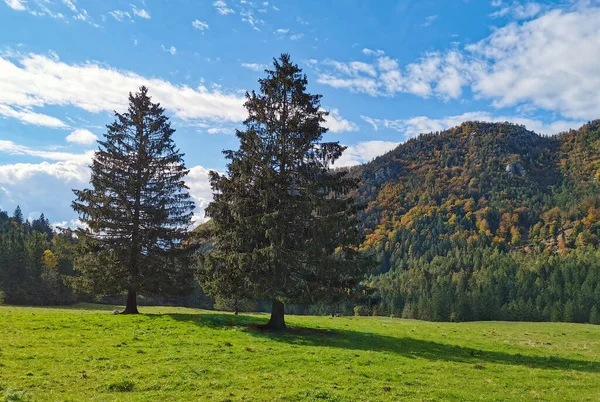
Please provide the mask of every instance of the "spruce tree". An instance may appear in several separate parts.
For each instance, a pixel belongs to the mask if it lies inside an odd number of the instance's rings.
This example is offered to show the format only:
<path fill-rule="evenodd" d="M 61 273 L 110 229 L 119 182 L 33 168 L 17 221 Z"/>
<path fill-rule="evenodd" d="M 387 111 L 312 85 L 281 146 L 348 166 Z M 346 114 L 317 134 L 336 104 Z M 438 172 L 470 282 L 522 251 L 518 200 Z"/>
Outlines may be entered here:
<path fill-rule="evenodd" d="M 259 80 L 260 92 L 246 93 L 246 108 L 248 112 L 244 130 L 236 133 L 240 143 L 239 150 L 223 151 L 228 162 L 227 174 L 209 173 L 215 200 L 207 208 L 206 215 L 212 219 L 210 230 L 215 249 L 205 255 L 202 273 L 207 287 L 214 295 L 230 298 L 255 298 L 272 300 L 271 317 L 265 329 L 285 329 L 284 302 L 311 303 L 330 300 L 337 295 L 348 295 L 361 279 L 365 264 L 358 252 L 360 238 L 356 225 L 357 205 L 349 193 L 358 186 L 358 180 L 350 177 L 346 170 L 333 170 L 332 165 L 341 155 L 345 148 L 336 142 L 320 142 L 327 130 L 322 124 L 327 113 L 320 108 L 320 96 L 306 92 L 307 79 L 298 66 L 290 61 L 290 55 L 284 54 L 273 62 L 273 70 L 265 70 L 266 78 Z"/>
<path fill-rule="evenodd" d="M 17 206 L 13 214 L 12 221 L 19 225 L 23 225 L 24 221 L 23 215 L 20 206 Z"/>
<path fill-rule="evenodd" d="M 80 243 L 76 264 L 81 274 L 76 283 L 81 288 L 96 293 L 107 293 L 128 292 L 125 313 L 137 313 L 137 294 L 166 295 L 177 294 L 188 289 L 192 278 L 192 270 L 188 262 L 190 255 L 186 240 L 194 206 L 183 180 L 189 171 L 185 167 L 182 159 L 183 155 L 176 147 L 172 138 L 174 131 L 162 107 L 156 103 L 152 103 L 146 87 L 142 87 L 134 96 L 130 92 L 128 112 L 121 114 L 115 112 L 116 121 L 108 125 L 104 140 L 98 142 L 99 148 L 95 153 L 91 167 L 91 189 L 75 190 L 76 200 L 71 204 L 87 227 L 78 231 Z"/>

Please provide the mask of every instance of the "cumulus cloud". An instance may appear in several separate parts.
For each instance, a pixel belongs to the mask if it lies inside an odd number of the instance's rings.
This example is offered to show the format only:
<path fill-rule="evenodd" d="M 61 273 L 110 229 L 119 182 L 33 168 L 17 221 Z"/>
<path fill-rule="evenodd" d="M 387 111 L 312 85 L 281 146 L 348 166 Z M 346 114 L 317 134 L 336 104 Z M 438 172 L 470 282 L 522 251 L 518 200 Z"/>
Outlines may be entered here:
<path fill-rule="evenodd" d="M 331 109 L 328 116 L 325 117 L 325 121 L 324 126 L 328 128 L 330 132 L 334 133 L 354 131 L 358 131 L 358 126 L 354 123 L 341 117 L 338 109 Z"/>
<path fill-rule="evenodd" d="M 600 117 L 600 67 L 596 55 L 600 54 L 600 7 L 586 7 L 569 11 L 560 9 L 551 11 L 533 20 L 520 24 L 513 23 L 497 30 L 487 38 L 466 48 L 471 52 L 486 61 L 485 69 L 475 74 L 472 87 L 480 97 L 492 99 L 495 106 L 502 107 L 528 104 L 538 108 L 559 112 L 566 117 L 577 119 L 588 119 Z"/>
<path fill-rule="evenodd" d="M 147 85 L 154 100 L 159 102 L 178 118 L 186 120 L 203 119 L 236 122 L 244 120 L 247 114 L 243 106 L 244 98 L 236 94 L 226 94 L 217 89 L 210 90 L 202 85 L 195 88 L 184 85 L 176 85 L 158 78 L 147 78 L 132 72 L 118 70 L 105 65 L 89 61 L 83 64 L 68 64 L 44 55 L 30 54 L 28 55 L 0 56 L 0 104 L 4 115 L 13 114 L 6 106 L 23 113 L 31 119 L 43 120 L 42 116 L 32 116 L 31 107 L 40 108 L 46 106 L 73 106 L 94 113 L 121 110 L 127 106 L 127 91 L 135 91 L 142 85 Z M 45 125 L 63 126 L 56 118 L 45 119 Z M 89 88 L 102 88 L 102 91 L 89 91 Z"/>
<path fill-rule="evenodd" d="M 21 163 L 0 165 L 0 208 L 12 210 L 16 205 L 20 205 L 22 209 L 28 213 L 33 211 L 44 212 L 51 220 L 70 220 L 76 216 L 70 208 L 70 204 L 74 197 L 71 188 L 83 188 L 89 180 L 89 170 L 86 162 L 69 160 L 53 162 L 44 161 L 39 163 Z"/>
<path fill-rule="evenodd" d="M 401 67 L 396 59 L 368 49 L 363 50 L 364 54 L 377 57 L 370 63 L 353 61 L 345 62 L 326 60 L 316 67 L 319 83 L 373 96 L 393 96 L 399 93 L 408 93 L 425 98 L 435 96 L 445 100 L 461 98 L 468 87 L 475 98 L 488 99 L 498 108 L 516 106 L 557 112 L 569 119 L 592 119 L 600 117 L 600 66 L 595 55 L 600 54 L 600 7 L 589 5 L 594 3 L 579 2 L 543 12 L 535 6 L 527 6 L 522 10 L 514 5 L 510 6 L 511 13 L 518 13 L 513 18 L 537 18 L 518 22 L 513 22 L 496 30 L 486 38 L 462 49 L 426 53 L 417 61 Z"/>
<path fill-rule="evenodd" d="M 358 144 L 350 146 L 346 149 L 340 158 L 335 162 L 334 167 L 343 167 L 352 166 L 371 161 L 376 157 L 382 155 L 395 148 L 400 144 L 399 142 L 379 141 L 368 141 L 366 142 L 359 142 Z"/>
<path fill-rule="evenodd" d="M 539 120 L 515 116 L 497 116 L 491 113 L 482 111 L 474 111 L 452 116 L 447 116 L 440 118 L 432 118 L 425 116 L 418 116 L 406 119 L 380 119 L 367 116 L 361 116 L 361 119 L 370 124 L 375 130 L 384 129 L 391 129 L 403 133 L 406 139 L 417 136 L 422 133 L 436 132 L 445 130 L 457 126 L 466 121 L 507 122 L 525 125 L 528 129 L 538 133 L 550 135 L 565 131 L 571 128 L 576 128 L 582 125 L 584 121 L 576 121 L 558 120 L 550 124 L 546 124 Z"/>
<path fill-rule="evenodd" d="M 456 51 L 452 51 L 445 53 L 434 52 L 424 55 L 419 61 L 407 65 L 404 69 L 400 68 L 398 61 L 388 56 L 383 56 L 383 52 L 379 52 L 366 49 L 363 53 L 370 55 L 380 54 L 373 63 L 368 63 L 355 61 L 345 62 L 327 60 L 320 64 L 326 67 L 331 67 L 330 71 L 320 71 L 317 79 L 319 83 L 331 86 L 335 88 L 345 88 L 358 93 L 365 93 L 372 96 L 392 96 L 398 93 L 411 93 L 425 98 L 435 95 L 445 99 L 461 97 L 462 89 L 471 73 L 470 65 L 464 55 Z"/>
<path fill-rule="evenodd" d="M 41 159 L 40 163 L 21 163 L 0 165 L 0 209 L 11 209 L 18 205 L 25 211 L 35 211 L 44 212 L 52 221 L 75 222 L 75 213 L 68 207 L 74 198 L 71 189 L 88 187 L 90 175 L 89 167 L 93 156 L 93 150 L 78 154 L 34 149 L 8 141 L 0 140 L 0 153 L 15 155 L 24 155 Z M 209 170 L 201 166 L 193 166 L 185 180 L 191 195 L 197 205 L 194 217 L 197 224 L 205 221 L 204 210 L 212 198 L 212 194 L 208 177 Z"/>
<path fill-rule="evenodd" d="M 194 218 L 195 224 L 201 224 L 207 220 L 204 213 L 205 209 L 213 199 L 210 185 L 209 176 L 210 169 L 207 169 L 201 166 L 195 166 L 190 169 L 190 172 L 186 178 L 186 183 L 190 189 L 190 194 L 196 203 L 197 208 L 194 214 Z"/>
<path fill-rule="evenodd" d="M 84 145 L 90 145 L 95 143 L 98 139 L 96 135 L 86 129 L 77 129 L 71 133 L 66 137 L 66 141 L 69 142 Z"/>

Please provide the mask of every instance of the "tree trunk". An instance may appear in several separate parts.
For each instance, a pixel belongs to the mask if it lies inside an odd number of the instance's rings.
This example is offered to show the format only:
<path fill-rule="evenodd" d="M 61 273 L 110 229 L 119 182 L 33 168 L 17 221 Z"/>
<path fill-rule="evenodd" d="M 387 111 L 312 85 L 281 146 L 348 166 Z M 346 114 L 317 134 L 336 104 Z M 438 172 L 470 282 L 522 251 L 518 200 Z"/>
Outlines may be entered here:
<path fill-rule="evenodd" d="M 126 307 L 122 314 L 139 314 L 137 307 L 137 295 L 136 291 L 132 290 L 128 290 L 126 305 Z"/>
<path fill-rule="evenodd" d="M 284 319 L 284 304 L 279 301 L 274 299 L 272 303 L 272 309 L 271 316 L 269 321 L 263 328 L 271 330 L 282 330 L 286 329 L 286 325 Z"/>

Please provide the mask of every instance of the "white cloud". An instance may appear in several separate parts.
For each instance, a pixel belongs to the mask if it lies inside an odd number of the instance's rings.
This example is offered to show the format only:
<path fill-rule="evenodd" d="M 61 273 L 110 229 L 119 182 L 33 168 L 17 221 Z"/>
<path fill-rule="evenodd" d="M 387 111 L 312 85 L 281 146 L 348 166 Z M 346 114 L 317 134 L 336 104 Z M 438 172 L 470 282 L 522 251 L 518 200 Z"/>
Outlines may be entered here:
<path fill-rule="evenodd" d="M 331 109 L 328 116 L 325 117 L 325 121 L 324 126 L 328 128 L 330 132 L 337 133 L 342 132 L 357 131 L 359 127 L 354 123 L 343 118 L 339 113 L 339 109 Z"/>
<path fill-rule="evenodd" d="M 176 47 L 172 46 L 168 47 L 168 48 L 163 45 L 161 45 L 162 50 L 168 52 L 172 55 L 174 55 L 178 52 L 177 51 Z"/>
<path fill-rule="evenodd" d="M 383 50 L 377 49 L 375 50 L 367 48 L 363 48 L 365 49 L 362 49 L 362 53 L 369 56 L 382 56 L 385 54 Z"/>
<path fill-rule="evenodd" d="M 69 0 L 63 0 L 63 4 L 64 4 L 72 11 L 76 13 L 77 12 L 78 12 L 77 8 L 75 5 L 75 1 Z"/>
<path fill-rule="evenodd" d="M 89 163 L 93 152 L 88 152 L 81 154 L 77 154 L 44 150 L 37 150 L 24 146 L 15 144 L 14 142 L 5 140 L 0 140 L 0 152 L 12 155 L 25 155 L 50 160 L 60 161 L 77 162 Z"/>
<path fill-rule="evenodd" d="M 518 2 L 514 2 L 508 6 L 504 6 L 499 10 L 490 15 L 495 18 L 504 17 L 510 17 L 516 20 L 527 19 L 532 18 L 539 14 L 543 9 L 542 5 L 538 3 L 531 2 L 524 5 Z M 501 2 L 496 4 L 497 7 L 502 6 Z"/>
<path fill-rule="evenodd" d="M 241 66 L 248 69 L 255 71 L 262 71 L 268 67 L 269 66 L 265 64 L 251 63 L 242 63 Z"/>
<path fill-rule="evenodd" d="M 17 204 L 27 213 L 34 211 L 44 212 L 47 217 L 52 220 L 71 220 L 76 216 L 69 206 L 74 197 L 71 188 L 83 188 L 89 180 L 89 173 L 88 162 L 76 161 L 62 161 L 52 162 L 44 161 L 40 163 L 21 163 L 0 165 L 0 202 L 2 208 L 14 208 Z"/>
<path fill-rule="evenodd" d="M 242 17 L 242 21 L 247 23 L 251 26 L 253 30 L 260 31 L 259 25 L 260 25 L 264 24 L 264 20 L 255 17 L 252 11 L 248 9 L 241 12 L 240 14 Z"/>
<path fill-rule="evenodd" d="M 23 11 L 27 10 L 27 9 L 24 4 L 24 1 L 20 0 L 4 0 L 8 7 L 12 8 L 14 10 L 19 11 Z"/>
<path fill-rule="evenodd" d="M 220 0 L 213 2 L 213 5 L 220 15 L 227 15 L 233 13 L 235 13 L 235 11 L 227 6 L 226 2 L 221 0 Z"/>
<path fill-rule="evenodd" d="M 17 110 L 7 105 L 0 104 L 0 116 L 7 118 L 16 118 L 25 124 L 29 124 L 54 128 L 67 128 L 68 126 L 58 118 L 34 112 L 26 107 L 20 108 Z"/>
<path fill-rule="evenodd" d="M 211 127 L 206 130 L 206 132 L 209 134 L 232 134 L 236 131 L 235 130 L 234 128 L 226 127 Z"/>
<path fill-rule="evenodd" d="M 361 142 L 355 145 L 349 146 L 338 160 L 334 163 L 334 167 L 343 167 L 352 166 L 371 161 L 376 157 L 382 155 L 395 148 L 400 144 L 399 142 L 377 141 L 369 141 L 365 142 Z"/>
<path fill-rule="evenodd" d="M 550 124 L 546 124 L 539 120 L 516 116 L 497 116 L 489 112 L 475 111 L 453 116 L 447 116 L 440 118 L 432 118 L 425 116 L 419 116 L 406 119 L 378 119 L 366 116 L 360 116 L 364 121 L 372 125 L 375 130 L 384 129 L 391 129 L 403 133 L 406 139 L 417 136 L 422 133 L 436 132 L 443 131 L 461 124 L 466 121 L 505 122 L 520 124 L 537 133 L 550 135 L 565 131 L 571 128 L 576 128 L 582 125 L 584 121 L 577 121 L 557 120 Z"/>
<path fill-rule="evenodd" d="M 600 65 L 597 61 L 597 56 L 600 52 L 600 7 L 585 7 L 570 11 L 560 10 L 551 11 L 534 20 L 519 24 L 513 23 L 497 30 L 487 38 L 467 48 L 471 52 L 486 61 L 485 69 L 475 75 L 472 85 L 474 91 L 481 97 L 492 99 L 497 107 L 503 107 L 528 104 L 538 108 L 559 112 L 566 117 L 578 119 L 591 119 L 600 117 Z"/>
<path fill-rule="evenodd" d="M 85 21 L 94 27 L 99 27 L 99 25 L 90 20 L 87 11 L 83 9 L 80 12 L 75 5 L 76 0 L 3 0 L 7 5 L 14 10 L 19 11 L 25 11 L 34 16 L 38 17 L 47 16 L 54 19 L 62 20 L 67 23 L 69 21 L 65 15 L 61 12 L 53 11 L 58 5 L 59 2 L 75 14 L 71 17 L 75 20 Z M 123 18 L 124 17 L 117 12 L 115 16 Z"/>
<path fill-rule="evenodd" d="M 203 85 L 194 88 L 184 85 L 176 85 L 158 78 L 147 78 L 132 72 L 118 70 L 108 66 L 89 61 L 83 64 L 67 64 L 44 55 L 29 54 L 12 57 L 0 55 L 0 104 L 23 111 L 33 107 L 56 106 L 73 106 L 94 113 L 121 110 L 127 106 L 127 91 L 135 92 L 142 85 L 147 85 L 154 100 L 159 102 L 176 117 L 186 120 L 203 119 L 222 121 L 238 122 L 245 119 L 244 98 L 236 94 L 227 94 L 218 89 L 210 90 Z M 101 91 L 90 91 L 89 88 L 101 88 Z M 60 127 L 58 120 L 53 122 Z"/>
<path fill-rule="evenodd" d="M 299 16 L 297 16 L 296 20 L 299 24 L 304 25 L 309 25 L 309 22 L 308 22 L 304 20 Z"/>
<path fill-rule="evenodd" d="M 399 66 L 397 60 L 393 59 L 388 56 L 380 56 L 372 63 L 356 62 L 342 62 L 327 60 L 321 64 L 328 66 L 333 66 L 333 70 L 319 73 L 317 82 L 337 88 L 346 88 L 354 92 L 365 93 L 374 96 L 392 96 L 398 93 L 410 93 L 426 98 L 434 95 L 444 99 L 457 98 L 461 96 L 463 86 L 467 81 L 470 66 L 463 55 L 456 51 L 451 51 L 444 54 L 435 52 L 426 54 L 417 62 L 409 64 L 403 71 Z M 378 53 L 367 48 L 363 53 L 370 55 Z"/>
<path fill-rule="evenodd" d="M 206 221 L 204 211 L 213 198 L 208 174 L 211 171 L 201 166 L 196 166 L 191 168 L 190 167 L 190 172 L 185 180 L 187 185 L 190 189 L 190 194 L 196 203 L 198 205 L 194 215 L 195 224 L 200 224 Z"/>
<path fill-rule="evenodd" d="M 366 68 L 357 69 L 351 62 L 325 61 L 318 70 L 318 83 L 374 96 L 393 96 L 399 93 L 409 93 L 425 98 L 435 96 L 445 100 L 462 98 L 465 87 L 469 87 L 475 98 L 489 99 L 496 108 L 515 107 L 546 110 L 559 113 L 569 119 L 592 119 L 600 117 L 600 67 L 596 55 L 600 54 L 600 7 L 592 6 L 584 1 L 547 11 L 534 19 L 521 22 L 513 22 L 496 30 L 486 38 L 461 50 L 455 49 L 443 52 L 432 52 L 424 54 L 420 59 L 401 68 L 396 60 L 381 54 Z M 530 7 L 515 17 L 524 17 L 538 9 Z M 364 54 L 375 55 L 368 49 Z"/>
<path fill-rule="evenodd" d="M 294 41 L 302 39 L 305 36 L 304 33 L 296 32 L 286 28 L 279 28 L 274 31 L 273 34 L 278 36 L 279 39 L 282 39 L 288 35 L 286 34 L 290 34 L 288 38 Z"/>
<path fill-rule="evenodd" d="M 120 22 L 126 19 L 132 20 L 131 14 L 129 12 L 120 10 L 113 10 L 115 11 L 111 11 L 107 14 L 109 14 L 116 20 Z"/>
<path fill-rule="evenodd" d="M 24 211 L 43 211 L 50 220 L 65 222 L 64 226 L 76 226 L 75 214 L 70 207 L 71 201 L 75 198 L 72 192 L 73 188 L 81 189 L 89 186 L 90 173 L 89 168 L 93 155 L 93 151 L 77 154 L 39 150 L 36 150 L 7 141 L 0 140 L 0 152 L 15 155 L 26 155 L 46 159 L 39 163 L 21 163 L 0 165 L 0 208 L 13 208 L 19 204 Z M 204 222 L 204 210 L 213 198 L 208 177 L 209 170 L 201 166 L 193 166 L 185 180 L 191 195 L 197 205 L 194 217 L 197 224 Z"/>
<path fill-rule="evenodd" d="M 144 9 L 138 9 L 134 6 L 132 6 L 132 10 L 133 14 L 141 18 L 146 19 L 150 19 L 151 17 L 149 13 Z"/>
<path fill-rule="evenodd" d="M 427 16 L 424 23 L 420 25 L 423 27 L 428 27 L 432 25 L 432 23 L 439 17 L 436 15 L 429 15 L 431 16 Z"/>
<path fill-rule="evenodd" d="M 197 29 L 201 31 L 207 30 L 209 29 L 209 25 L 205 22 L 204 22 L 197 19 L 192 22 L 192 26 L 196 29 Z"/>
<path fill-rule="evenodd" d="M 93 134 L 93 133 L 86 129 L 77 129 L 70 134 L 66 137 L 66 141 L 78 144 L 87 145 L 94 144 L 97 140 L 97 136 Z"/>

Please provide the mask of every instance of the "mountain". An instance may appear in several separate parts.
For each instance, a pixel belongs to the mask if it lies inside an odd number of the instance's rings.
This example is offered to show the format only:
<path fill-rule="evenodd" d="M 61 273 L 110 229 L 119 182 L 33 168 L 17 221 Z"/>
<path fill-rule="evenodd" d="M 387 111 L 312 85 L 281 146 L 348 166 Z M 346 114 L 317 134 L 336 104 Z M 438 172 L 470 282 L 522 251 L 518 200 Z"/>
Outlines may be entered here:
<path fill-rule="evenodd" d="M 362 185 L 355 196 L 368 205 L 361 218 L 365 239 L 362 251 L 376 254 L 381 264 L 372 273 L 371 283 L 378 293 L 372 312 L 400 314 L 411 317 L 431 319 L 519 319 L 522 313 L 510 315 L 509 311 L 532 309 L 528 319 L 551 319 L 553 304 L 557 302 L 554 318 L 558 320 L 572 320 L 588 321 L 593 309 L 600 308 L 599 266 L 588 272 L 579 260 L 597 252 L 600 226 L 600 119 L 573 130 L 552 136 L 541 136 L 521 126 L 508 123 L 467 122 L 455 128 L 439 133 L 424 134 L 410 140 L 371 162 L 351 169 L 353 175 L 360 177 Z M 493 306 L 476 313 L 472 307 L 482 301 L 472 299 L 482 286 L 488 286 Z M 570 301 L 575 304 L 576 295 L 587 279 L 591 298 L 565 314 L 565 305 Z M 537 301 L 552 275 L 559 294 Z M 528 275 L 540 283 L 526 286 L 527 295 L 516 295 Z M 433 309 L 438 292 L 444 293 L 441 302 L 443 312 Z M 457 303 L 470 304 L 471 312 L 457 312 Z M 575 273 L 564 272 L 565 266 L 572 263 L 580 264 Z M 556 264 L 556 272 L 542 272 L 545 264 Z M 499 269 L 508 279 L 492 279 Z M 564 286 L 573 286 L 566 295 Z"/>

